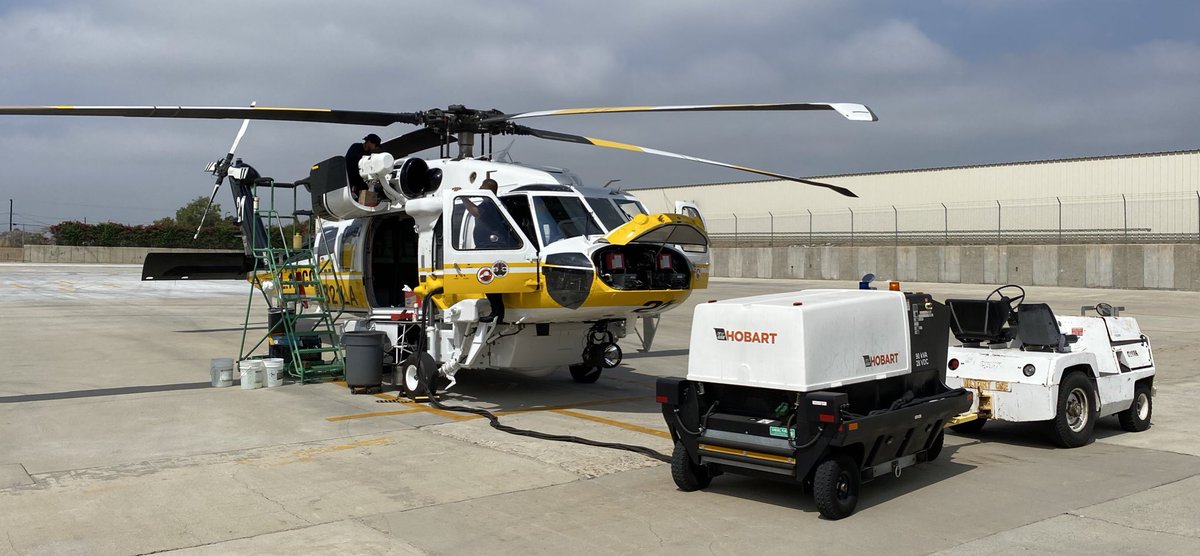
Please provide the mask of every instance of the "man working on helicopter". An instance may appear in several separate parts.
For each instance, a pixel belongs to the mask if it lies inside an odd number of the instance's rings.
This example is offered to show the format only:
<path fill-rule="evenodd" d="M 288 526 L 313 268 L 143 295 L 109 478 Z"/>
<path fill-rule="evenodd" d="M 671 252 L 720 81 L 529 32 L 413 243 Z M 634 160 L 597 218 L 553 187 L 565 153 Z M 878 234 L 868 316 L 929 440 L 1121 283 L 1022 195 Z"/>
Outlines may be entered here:
<path fill-rule="evenodd" d="M 367 185 L 359 173 L 359 162 L 363 157 L 380 151 L 381 140 L 379 136 L 373 133 L 364 137 L 361 143 L 352 144 L 345 155 L 348 184 L 355 198 L 360 198 L 361 192 L 367 189 Z"/>

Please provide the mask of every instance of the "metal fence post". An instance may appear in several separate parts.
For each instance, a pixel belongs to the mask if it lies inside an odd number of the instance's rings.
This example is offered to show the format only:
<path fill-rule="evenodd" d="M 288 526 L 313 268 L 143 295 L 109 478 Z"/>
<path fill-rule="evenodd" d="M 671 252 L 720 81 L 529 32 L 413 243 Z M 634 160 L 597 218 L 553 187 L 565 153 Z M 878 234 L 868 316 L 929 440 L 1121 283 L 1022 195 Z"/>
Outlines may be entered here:
<path fill-rule="evenodd" d="M 1128 221 L 1127 206 L 1126 197 L 1124 193 L 1121 194 L 1122 199 L 1124 235 L 1127 242 L 1128 240 Z"/>
<path fill-rule="evenodd" d="M 892 205 L 894 213 L 894 244 L 898 247 L 898 212 L 895 205 Z"/>
<path fill-rule="evenodd" d="M 854 214 L 852 208 L 848 207 L 850 214 L 850 246 L 854 246 Z"/>
<path fill-rule="evenodd" d="M 997 208 L 998 208 L 997 215 L 997 242 L 998 246 L 1002 242 L 1001 238 L 1002 210 L 1001 204 L 999 200 L 996 200 Z"/>
<path fill-rule="evenodd" d="M 1057 195 L 1055 198 L 1058 205 L 1058 242 L 1061 246 L 1062 242 L 1062 204 L 1060 199 Z"/>
<path fill-rule="evenodd" d="M 812 214 L 810 209 L 805 209 L 808 214 L 809 224 L 809 246 L 813 245 L 813 219 Z"/>
<path fill-rule="evenodd" d="M 948 245 L 948 210 L 945 203 L 940 203 L 944 210 L 944 245 Z"/>
<path fill-rule="evenodd" d="M 734 248 L 739 247 L 738 234 L 738 218 L 736 213 L 731 213 L 734 218 L 735 222 L 734 237 Z"/>
<path fill-rule="evenodd" d="M 768 211 L 770 219 L 770 229 L 769 242 L 769 246 L 774 247 L 774 219 L 772 211 Z"/>

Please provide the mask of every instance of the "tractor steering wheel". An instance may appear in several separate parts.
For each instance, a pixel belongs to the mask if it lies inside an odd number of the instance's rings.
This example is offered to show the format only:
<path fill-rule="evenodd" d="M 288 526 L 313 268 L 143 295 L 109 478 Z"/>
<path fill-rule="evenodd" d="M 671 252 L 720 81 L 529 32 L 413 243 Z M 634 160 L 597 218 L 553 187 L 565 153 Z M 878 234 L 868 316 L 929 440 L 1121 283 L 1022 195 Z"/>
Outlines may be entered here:
<path fill-rule="evenodd" d="M 991 300 L 994 295 L 999 295 L 1000 299 L 1007 300 L 1014 313 L 1021 304 L 1025 297 L 1025 291 L 1021 286 L 1013 284 L 1009 284 L 997 288 L 988 295 L 987 300 Z M 1009 289 L 1015 289 L 1019 291 L 1019 294 L 1010 298 L 1004 295 L 1004 291 Z"/>

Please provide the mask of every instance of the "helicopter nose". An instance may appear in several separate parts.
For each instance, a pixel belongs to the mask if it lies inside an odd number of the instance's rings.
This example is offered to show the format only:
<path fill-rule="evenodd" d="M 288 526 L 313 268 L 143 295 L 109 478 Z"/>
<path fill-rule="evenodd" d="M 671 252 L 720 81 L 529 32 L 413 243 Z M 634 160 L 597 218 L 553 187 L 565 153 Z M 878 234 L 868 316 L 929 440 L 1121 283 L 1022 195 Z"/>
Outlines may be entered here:
<path fill-rule="evenodd" d="M 554 253 L 546 256 L 543 272 L 546 282 L 547 292 L 554 301 L 564 307 L 571 309 L 578 309 L 588 297 L 595 274 L 595 269 L 588 257 L 582 253 Z"/>

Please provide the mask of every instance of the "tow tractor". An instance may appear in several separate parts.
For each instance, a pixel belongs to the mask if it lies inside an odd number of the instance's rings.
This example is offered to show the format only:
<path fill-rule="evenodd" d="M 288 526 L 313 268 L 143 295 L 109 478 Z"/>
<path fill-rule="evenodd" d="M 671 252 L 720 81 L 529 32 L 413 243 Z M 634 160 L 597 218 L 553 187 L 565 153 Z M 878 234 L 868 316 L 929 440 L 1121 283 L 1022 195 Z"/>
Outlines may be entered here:
<path fill-rule="evenodd" d="M 862 482 L 890 474 L 900 476 L 902 468 L 937 458 L 943 446 L 943 426 L 972 405 L 967 390 L 944 385 L 948 330 L 948 310 L 926 294 L 863 290 L 806 290 L 796 292 L 717 301 L 698 306 L 694 313 L 687 378 L 659 378 L 656 396 L 674 441 L 671 470 L 676 485 L 685 492 L 707 487 L 713 477 L 728 472 L 798 482 L 811 490 L 817 507 L 824 517 L 838 520 L 854 512 Z"/>
<path fill-rule="evenodd" d="M 1005 285 L 994 290 L 984 299 L 948 299 L 952 332 L 961 345 L 949 348 L 947 385 L 967 389 L 975 395 L 969 412 L 952 420 L 951 429 L 968 433 L 979 432 L 988 420 L 1019 422 L 1045 421 L 1055 444 L 1069 449 L 1091 443 L 1097 418 L 1116 414 L 1123 429 L 1134 433 L 1146 430 L 1151 423 L 1155 367 L 1150 343 L 1134 318 L 1121 316 L 1123 308 L 1104 303 L 1081 307 L 1080 316 L 1057 316 L 1046 303 L 1023 303 L 1026 291 L 1018 285 Z"/>

